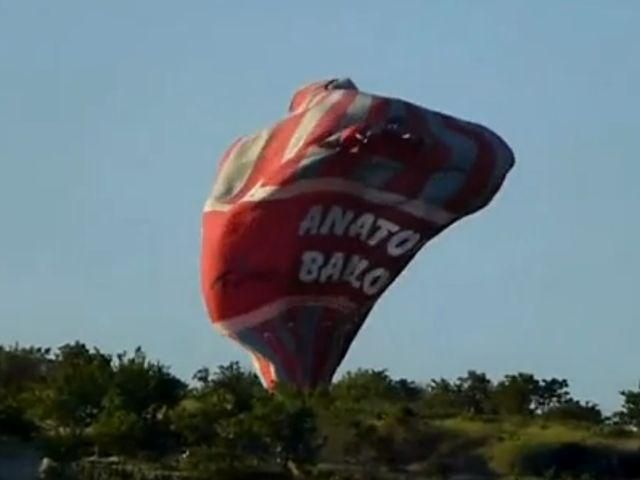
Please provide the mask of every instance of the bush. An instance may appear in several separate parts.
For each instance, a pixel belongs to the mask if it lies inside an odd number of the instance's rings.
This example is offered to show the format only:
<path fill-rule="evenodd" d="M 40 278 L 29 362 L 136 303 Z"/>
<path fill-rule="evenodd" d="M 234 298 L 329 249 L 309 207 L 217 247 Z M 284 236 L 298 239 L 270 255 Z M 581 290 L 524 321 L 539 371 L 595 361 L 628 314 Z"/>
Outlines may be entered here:
<path fill-rule="evenodd" d="M 518 473 L 535 476 L 545 476 L 553 478 L 557 478 L 569 476 L 576 477 L 590 476 L 594 478 L 608 479 L 616 476 L 615 453 L 606 448 L 575 443 L 568 443 L 564 444 L 556 444 L 538 445 L 522 451 L 517 461 L 516 469 Z"/>
<path fill-rule="evenodd" d="M 557 421 L 570 421 L 594 424 L 600 424 L 603 419 L 603 415 L 600 409 L 595 405 L 588 402 L 587 403 L 583 403 L 576 401 L 570 401 L 563 404 L 550 408 L 543 416 L 546 419 Z"/>
<path fill-rule="evenodd" d="M 262 471 L 258 473 L 258 466 L 248 459 L 244 462 L 242 457 L 230 457 L 228 451 L 213 447 L 197 447 L 189 451 L 189 454 L 182 464 L 182 469 L 199 478 L 206 480 L 216 479 L 217 480 L 238 480 L 246 478 L 260 478 L 266 480 L 270 478 L 285 478 L 284 473 L 280 471 L 266 472 Z"/>
<path fill-rule="evenodd" d="M 130 454 L 138 450 L 144 438 L 145 432 L 145 426 L 143 420 L 139 417 L 129 412 L 120 410 L 118 411 L 106 411 L 101 414 L 91 428 L 91 437 L 102 455 L 107 454 Z"/>
<path fill-rule="evenodd" d="M 87 439 L 82 436 L 66 433 L 55 432 L 44 436 L 43 441 L 43 450 L 45 455 L 56 461 L 62 461 L 67 462 L 76 460 L 91 453 L 92 446 Z"/>

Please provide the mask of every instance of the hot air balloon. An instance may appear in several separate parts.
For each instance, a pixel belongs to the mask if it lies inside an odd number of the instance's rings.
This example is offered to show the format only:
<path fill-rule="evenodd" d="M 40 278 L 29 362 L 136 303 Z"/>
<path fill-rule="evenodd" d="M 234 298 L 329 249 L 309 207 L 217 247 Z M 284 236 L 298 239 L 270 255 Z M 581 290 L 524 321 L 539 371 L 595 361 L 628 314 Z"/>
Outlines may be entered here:
<path fill-rule="evenodd" d="M 363 92 L 348 78 L 315 82 L 295 92 L 286 117 L 258 133 L 236 139 L 220 159 L 214 185 L 205 203 L 202 221 L 201 288 L 208 314 L 218 330 L 247 349 L 265 386 L 271 390 L 278 382 L 309 390 L 329 383 L 374 304 L 424 245 L 450 225 L 488 205 L 514 165 L 514 154 L 502 138 L 486 127 L 398 99 Z"/>

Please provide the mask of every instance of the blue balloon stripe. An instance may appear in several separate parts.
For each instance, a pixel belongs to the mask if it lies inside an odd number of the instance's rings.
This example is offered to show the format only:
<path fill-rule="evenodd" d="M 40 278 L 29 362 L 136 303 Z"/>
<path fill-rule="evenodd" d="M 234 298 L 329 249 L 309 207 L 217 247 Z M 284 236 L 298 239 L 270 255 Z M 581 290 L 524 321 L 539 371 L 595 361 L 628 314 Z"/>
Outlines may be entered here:
<path fill-rule="evenodd" d="M 255 351 L 268 361 L 272 363 L 276 374 L 276 379 L 279 381 L 288 381 L 288 375 L 277 354 L 272 350 L 264 336 L 269 334 L 256 331 L 253 329 L 245 329 L 237 335 L 239 341 L 245 345 L 251 350 Z"/>

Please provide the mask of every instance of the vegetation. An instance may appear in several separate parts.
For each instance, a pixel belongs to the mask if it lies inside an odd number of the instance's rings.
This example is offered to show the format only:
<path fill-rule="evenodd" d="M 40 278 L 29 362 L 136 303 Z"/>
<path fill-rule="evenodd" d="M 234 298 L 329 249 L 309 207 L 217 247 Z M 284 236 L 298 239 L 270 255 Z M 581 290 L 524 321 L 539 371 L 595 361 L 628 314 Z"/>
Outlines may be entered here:
<path fill-rule="evenodd" d="M 136 472 L 153 471 L 156 478 L 398 478 L 411 474 L 418 478 L 445 477 L 456 472 L 490 476 L 538 476 L 546 478 L 640 478 L 640 433 L 640 389 L 621 391 L 622 408 L 607 417 L 596 404 L 572 398 L 566 379 L 540 379 L 528 373 L 516 373 L 495 381 L 474 370 L 455 380 L 437 379 L 423 385 L 406 379 L 393 379 L 383 370 L 360 370 L 348 373 L 328 389 L 312 392 L 298 392 L 281 389 L 273 394 L 265 391 L 254 374 L 233 363 L 212 370 L 199 369 L 188 384 L 177 377 L 163 364 L 149 360 L 142 350 L 111 356 L 76 342 L 55 350 L 14 346 L 0 348 L 0 436 L 38 444 L 48 456 L 67 466 L 67 474 L 87 475 L 97 469 L 115 469 L 118 478 L 147 478 Z"/>

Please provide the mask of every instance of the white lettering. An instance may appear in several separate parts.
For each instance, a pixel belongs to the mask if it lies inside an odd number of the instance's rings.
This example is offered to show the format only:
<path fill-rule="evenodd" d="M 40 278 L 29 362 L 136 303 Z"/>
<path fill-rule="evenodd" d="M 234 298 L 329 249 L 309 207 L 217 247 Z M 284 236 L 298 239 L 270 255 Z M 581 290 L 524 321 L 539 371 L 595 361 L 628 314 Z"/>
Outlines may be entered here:
<path fill-rule="evenodd" d="M 386 284 L 390 274 L 386 269 L 381 268 L 377 268 L 367 273 L 363 279 L 362 288 L 365 294 L 370 295 L 374 295 L 381 291 L 381 290 Z"/>
<path fill-rule="evenodd" d="M 320 272 L 319 281 L 323 283 L 329 280 L 334 281 L 338 281 L 340 277 L 344 263 L 344 253 L 338 252 L 334 252 L 329 261 Z"/>
<path fill-rule="evenodd" d="M 344 210 L 338 206 L 332 206 L 327 214 L 320 230 L 320 234 L 327 234 L 331 231 L 335 236 L 343 236 L 349 224 L 354 216 L 354 212 L 350 210 Z"/>
<path fill-rule="evenodd" d="M 375 217 L 370 213 L 365 213 L 360 216 L 349 228 L 349 236 L 353 237 L 358 236 L 363 241 L 365 241 L 373 224 Z"/>
<path fill-rule="evenodd" d="M 420 235 L 414 231 L 408 230 L 404 230 L 393 235 L 387 245 L 387 253 L 392 256 L 398 256 L 406 253 L 417 244 L 420 239 Z"/>
<path fill-rule="evenodd" d="M 321 252 L 313 251 L 307 251 L 302 254 L 302 262 L 299 274 L 299 278 L 302 282 L 309 283 L 314 281 L 318 278 L 319 270 L 324 261 L 324 256 Z"/>
<path fill-rule="evenodd" d="M 299 279 L 305 283 L 317 282 L 324 283 L 331 283 L 343 282 L 354 288 L 359 289 L 366 295 L 371 296 L 379 294 L 388 284 L 392 275 L 387 269 L 379 267 L 369 270 L 371 264 L 368 260 L 357 255 L 352 255 L 347 259 L 346 254 L 342 252 L 333 252 L 329 256 L 317 251 L 305 251 L 302 256 L 302 263 L 299 274 Z"/>
<path fill-rule="evenodd" d="M 369 239 L 367 243 L 373 246 L 378 244 L 382 240 L 389 236 L 391 233 L 395 233 L 399 230 L 399 226 L 391 222 L 381 218 L 378 218 L 376 222 L 378 229 Z"/>
<path fill-rule="evenodd" d="M 368 261 L 356 255 L 354 255 L 350 260 L 344 275 L 343 277 L 349 284 L 355 288 L 360 288 L 361 282 L 360 277 L 369 265 Z"/>
<path fill-rule="evenodd" d="M 322 218 L 322 206 L 316 205 L 311 208 L 304 219 L 299 226 L 298 234 L 301 236 L 308 234 L 316 234 L 320 225 Z"/>

